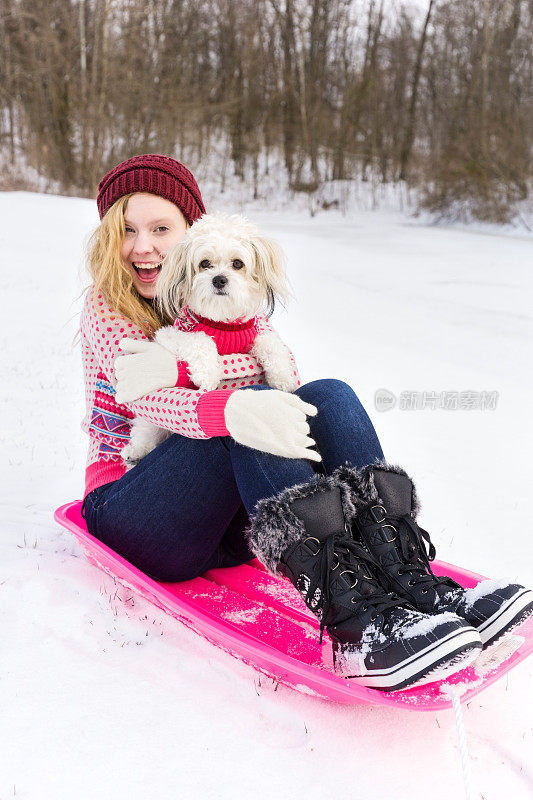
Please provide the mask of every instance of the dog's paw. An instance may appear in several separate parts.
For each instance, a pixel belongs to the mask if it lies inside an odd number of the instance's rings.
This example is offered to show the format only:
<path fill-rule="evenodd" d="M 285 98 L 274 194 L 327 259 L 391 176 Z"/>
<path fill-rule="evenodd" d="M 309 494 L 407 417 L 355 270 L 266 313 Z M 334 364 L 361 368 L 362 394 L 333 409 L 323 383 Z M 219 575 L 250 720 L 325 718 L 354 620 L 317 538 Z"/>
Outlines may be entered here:
<path fill-rule="evenodd" d="M 258 335 L 250 353 L 255 356 L 263 367 L 267 384 L 273 388 L 292 393 L 298 386 L 298 379 L 294 374 L 294 370 L 290 358 L 290 351 L 275 332 L 271 332 Z"/>
<path fill-rule="evenodd" d="M 137 449 L 130 444 L 124 446 L 120 452 L 121 458 L 124 464 L 128 470 L 135 466 L 141 459 L 143 457 L 138 453 Z"/>
<path fill-rule="evenodd" d="M 267 371 L 265 371 L 266 383 L 271 387 L 285 392 L 292 393 L 297 389 L 299 384 L 298 380 L 291 370 L 291 372 L 284 375 L 279 373 L 272 375 Z"/>
<path fill-rule="evenodd" d="M 220 364 L 216 345 L 212 338 L 203 332 L 186 332 L 177 330 L 172 327 L 158 329 L 155 340 L 160 344 L 173 353 L 181 360 L 187 362 L 189 369 L 189 375 L 191 380 L 199 389 L 210 390 L 216 389 L 222 379 L 222 368 Z"/>
<path fill-rule="evenodd" d="M 191 381 L 200 389 L 205 390 L 213 390 L 217 388 L 222 378 L 222 369 L 215 342 L 208 336 L 202 332 L 189 334 L 192 347 L 188 355 L 189 373 Z"/>
<path fill-rule="evenodd" d="M 217 355 L 215 359 L 198 357 L 193 359 L 189 363 L 189 372 L 191 381 L 200 389 L 205 390 L 213 390 L 217 388 L 222 378 L 222 372 Z"/>
<path fill-rule="evenodd" d="M 159 344 L 182 360 L 185 360 L 185 355 L 188 350 L 189 343 L 188 334 L 175 328 L 174 326 L 166 326 L 157 330 L 153 340 Z"/>

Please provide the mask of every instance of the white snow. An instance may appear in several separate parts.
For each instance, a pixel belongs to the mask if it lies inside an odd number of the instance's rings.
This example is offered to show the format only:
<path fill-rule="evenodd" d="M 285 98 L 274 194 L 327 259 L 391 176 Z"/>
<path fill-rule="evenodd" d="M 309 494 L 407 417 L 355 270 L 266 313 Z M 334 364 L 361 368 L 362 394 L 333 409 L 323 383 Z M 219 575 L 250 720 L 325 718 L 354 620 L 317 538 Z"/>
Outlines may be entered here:
<path fill-rule="evenodd" d="M 238 611 L 228 611 L 224 616 L 225 620 L 230 623 L 242 624 L 255 622 L 261 613 L 261 607 L 253 608 Z"/>
<path fill-rule="evenodd" d="M 0 442 L 2 449 L 2 537 L 0 543 L 0 611 L 2 638 L 0 661 L 0 797 L 4 800 L 129 800 L 318 798 L 336 797 L 421 800 L 427 797 L 464 797 L 453 712 L 424 713 L 394 708 L 334 704 L 284 687 L 224 653 L 90 564 L 72 536 L 52 521 L 53 508 L 82 495 L 86 440 L 80 428 L 84 405 L 80 352 L 70 347 L 80 306 L 83 239 L 98 220 L 94 201 L 26 193 L 0 193 L 3 304 Z M 428 227 L 395 213 L 360 211 L 347 218 L 333 211 L 311 219 L 300 211 L 251 211 L 248 215 L 284 245 L 298 302 L 275 313 L 274 324 L 295 352 L 304 381 L 333 376 L 351 384 L 374 420 L 388 459 L 413 474 L 422 502 L 421 525 L 431 533 L 439 557 L 489 576 L 505 575 L 532 586 L 532 540 L 528 516 L 531 479 L 531 238 L 467 229 Z M 529 799 L 533 790 L 531 707 L 533 659 L 528 660 L 463 708 L 475 797 Z M 380 387 L 400 396 L 401 391 L 486 390 L 499 392 L 496 410 L 374 410 L 374 392 Z"/>
<path fill-rule="evenodd" d="M 452 622 L 456 621 L 456 615 L 449 612 L 444 612 L 440 614 L 419 616 L 420 618 L 413 617 L 414 620 L 412 624 L 407 624 L 404 631 L 402 626 L 390 632 L 396 638 L 411 638 L 415 636 L 424 635 L 431 632 L 438 626 L 448 622 Z"/>
<path fill-rule="evenodd" d="M 481 677 L 487 676 L 511 656 L 525 641 L 524 637 L 509 633 L 485 649 L 476 660 L 474 666 L 476 674 Z"/>
<path fill-rule="evenodd" d="M 512 580 L 503 578 L 494 578 L 481 581 L 474 587 L 467 590 L 464 595 L 464 606 L 465 610 L 471 609 L 475 602 L 481 598 L 498 590 L 506 587 L 512 584 Z"/>
<path fill-rule="evenodd" d="M 455 694 L 460 697 L 469 691 L 482 683 L 482 678 L 472 680 L 449 684 L 445 682 L 440 685 L 440 693 L 451 700 Z"/>

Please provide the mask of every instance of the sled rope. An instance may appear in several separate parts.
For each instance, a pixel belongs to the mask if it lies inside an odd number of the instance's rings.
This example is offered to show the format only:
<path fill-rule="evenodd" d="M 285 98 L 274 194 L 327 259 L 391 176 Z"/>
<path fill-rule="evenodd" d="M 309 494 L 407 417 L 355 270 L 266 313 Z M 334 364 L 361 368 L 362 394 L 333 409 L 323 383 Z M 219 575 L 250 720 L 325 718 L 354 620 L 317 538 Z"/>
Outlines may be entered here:
<path fill-rule="evenodd" d="M 472 800 L 470 781 L 470 765 L 462 714 L 460 697 L 454 688 L 450 685 L 448 692 L 452 700 L 461 759 L 461 763 L 464 783 L 466 800 Z"/>

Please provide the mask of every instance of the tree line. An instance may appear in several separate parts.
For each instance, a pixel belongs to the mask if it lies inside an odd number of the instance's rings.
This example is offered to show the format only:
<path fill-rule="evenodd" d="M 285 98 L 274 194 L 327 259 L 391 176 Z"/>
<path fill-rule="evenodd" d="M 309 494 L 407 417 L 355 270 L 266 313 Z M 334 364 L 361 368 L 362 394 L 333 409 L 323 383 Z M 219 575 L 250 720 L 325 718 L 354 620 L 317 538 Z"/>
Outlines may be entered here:
<path fill-rule="evenodd" d="M 312 193 L 327 181 L 372 180 L 387 183 L 402 181 L 419 190 L 423 206 L 436 212 L 504 222 L 514 214 L 516 204 L 527 197 L 531 177 L 533 0 L 428 0 L 422 15 L 401 2 L 392 5 L 384 0 L 46 0 L 0 0 L 0 152 L 13 185 L 21 163 L 58 182 L 64 192 L 93 196 L 100 175 L 124 158 L 142 152 L 160 152 L 183 159 L 193 170 L 218 152 L 213 170 L 222 187 L 229 171 L 250 182 L 257 197 L 270 165 L 280 162 L 290 190 Z"/>

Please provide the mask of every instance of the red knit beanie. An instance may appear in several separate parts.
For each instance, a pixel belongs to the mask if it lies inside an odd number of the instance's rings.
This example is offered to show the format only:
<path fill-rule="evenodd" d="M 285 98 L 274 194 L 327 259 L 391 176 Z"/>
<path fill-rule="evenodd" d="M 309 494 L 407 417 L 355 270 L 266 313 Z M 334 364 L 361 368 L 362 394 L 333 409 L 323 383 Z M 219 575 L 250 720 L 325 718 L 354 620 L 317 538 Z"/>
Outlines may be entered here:
<path fill-rule="evenodd" d="M 104 176 L 98 186 L 97 206 L 101 220 L 107 211 L 120 197 L 135 192 L 144 192 L 160 196 L 174 203 L 180 210 L 190 225 L 205 212 L 200 190 L 193 175 L 183 164 L 172 158 L 156 154 L 146 154 L 133 157 L 119 164 Z"/>

